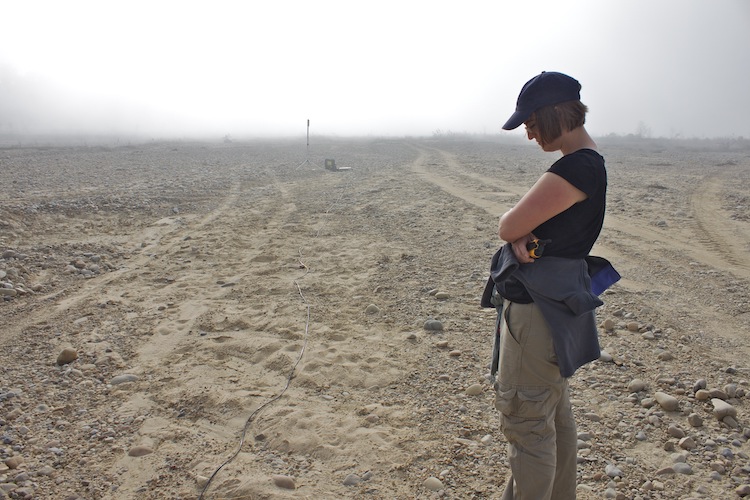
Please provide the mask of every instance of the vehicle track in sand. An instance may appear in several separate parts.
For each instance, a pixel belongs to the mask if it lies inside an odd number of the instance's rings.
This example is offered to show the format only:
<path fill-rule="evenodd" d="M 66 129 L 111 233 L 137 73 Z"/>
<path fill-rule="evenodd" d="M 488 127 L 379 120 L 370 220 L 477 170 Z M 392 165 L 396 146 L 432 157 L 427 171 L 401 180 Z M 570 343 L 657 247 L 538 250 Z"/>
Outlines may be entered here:
<path fill-rule="evenodd" d="M 60 313 L 72 308 L 85 301 L 93 299 L 100 300 L 106 296 L 107 290 L 117 290 L 120 282 L 132 279 L 133 274 L 138 273 L 152 261 L 157 256 L 171 253 L 179 246 L 184 244 L 186 234 L 190 231 L 199 230 L 212 224 L 232 207 L 236 203 L 240 193 L 240 184 L 236 181 L 218 207 L 202 217 L 198 216 L 183 217 L 177 215 L 160 219 L 136 235 L 132 235 L 132 241 L 139 241 L 143 242 L 140 254 L 130 258 L 125 266 L 97 279 L 76 291 L 68 295 L 57 304 L 56 311 Z"/>
<path fill-rule="evenodd" d="M 750 228 L 747 223 L 733 220 L 722 206 L 722 195 L 736 177 L 732 172 L 726 172 L 719 175 L 707 176 L 693 192 L 690 199 L 691 203 L 691 212 L 696 238 L 703 250 L 701 257 L 715 266 L 726 270 L 732 274 L 750 281 L 750 254 L 747 250 L 750 246 Z"/>
<path fill-rule="evenodd" d="M 235 182 L 217 208 L 204 215 L 176 215 L 162 218 L 135 234 L 131 235 L 129 239 L 131 243 L 141 242 L 140 251 L 129 254 L 123 266 L 91 280 L 86 280 L 39 297 L 41 302 L 54 303 L 51 307 L 37 308 L 37 313 L 14 323 L 4 330 L 5 335 L 14 336 L 34 325 L 48 325 L 72 309 L 113 300 L 118 302 L 127 301 L 122 294 L 124 290 L 132 289 L 132 282 L 160 256 L 172 252 L 184 243 L 185 236 L 190 229 L 205 227 L 211 224 L 229 210 L 237 201 L 240 194 L 240 183 Z M 103 239 L 99 243 L 107 243 Z"/>
<path fill-rule="evenodd" d="M 746 224 L 731 219 L 721 204 L 721 195 L 732 181 L 732 174 L 727 173 L 720 175 L 712 175 L 705 178 L 692 191 L 686 217 L 678 223 L 672 224 L 679 227 L 675 230 L 644 224 L 642 220 L 623 215 L 608 214 L 605 225 L 608 229 L 620 232 L 624 238 L 633 238 L 658 248 L 653 254 L 693 261 L 726 272 L 740 279 L 750 280 L 750 253 L 742 250 L 750 247 L 750 237 Z"/>
<path fill-rule="evenodd" d="M 320 414 L 288 402 L 320 397 L 317 392 L 343 378 L 355 380 L 355 384 L 388 384 L 403 375 L 393 348 L 375 345 L 361 325 L 339 320 L 342 309 L 360 308 L 355 302 L 330 306 L 329 302 L 360 293 L 349 290 L 359 288 L 374 267 L 361 259 L 361 247 L 351 245 L 340 225 L 348 220 L 346 211 L 367 203 L 354 184 L 355 171 L 338 176 L 325 173 L 310 178 L 283 182 L 278 172 L 267 171 L 261 197 L 253 197 L 249 190 L 241 190 L 236 202 L 212 219 L 213 223 L 191 228 L 192 242 L 209 241 L 217 251 L 181 265 L 174 248 L 161 273 L 174 274 L 180 265 L 190 266 L 186 276 L 169 285 L 172 305 L 155 316 L 145 317 L 154 333 L 142 341 L 132 362 L 141 377 L 150 379 L 149 398 L 133 397 L 118 411 L 130 415 L 168 415 L 182 411 L 188 418 L 181 420 L 181 432 L 204 443 L 208 462 L 200 470 L 208 476 L 237 445 L 240 432 L 251 412 L 280 392 L 303 345 L 308 345 L 285 400 L 268 408 L 252 422 L 253 432 L 263 432 L 274 445 L 326 453 L 326 443 L 341 440 L 340 446 L 360 455 L 358 442 L 391 441 L 410 429 L 408 424 L 387 434 L 357 430 L 357 420 L 332 408 Z M 235 487 L 255 491 L 267 487 L 255 471 L 263 463 L 253 454 L 240 455 L 211 486 L 212 495 L 227 493 Z M 330 434 L 324 424 L 332 419 L 340 420 L 340 428 L 352 428 L 352 443 Z M 120 491 L 135 491 L 148 474 L 125 477 Z M 139 437 L 149 442 L 161 442 L 162 430 L 149 426 Z M 297 421 L 307 429 L 290 444 L 281 442 Z M 363 346 L 363 353 L 342 354 L 342 345 L 353 341 Z M 180 441 L 161 445 L 163 452 L 179 454 Z M 335 289 L 330 276 L 345 283 L 344 289 Z M 306 309 L 309 305 L 310 333 L 307 337 Z M 127 457 L 113 467 L 126 467 Z M 246 449 L 256 448 L 250 439 Z M 192 464 L 194 457 L 185 457 Z"/>
<path fill-rule="evenodd" d="M 435 148 L 416 147 L 419 154 L 418 158 L 411 164 L 411 169 L 416 173 L 422 176 L 424 180 L 435 185 L 447 193 L 484 210 L 494 216 L 498 216 L 510 207 L 524 192 L 521 186 L 504 185 L 502 190 L 492 187 L 491 180 L 480 174 L 469 170 L 461 164 L 454 154 Z"/>

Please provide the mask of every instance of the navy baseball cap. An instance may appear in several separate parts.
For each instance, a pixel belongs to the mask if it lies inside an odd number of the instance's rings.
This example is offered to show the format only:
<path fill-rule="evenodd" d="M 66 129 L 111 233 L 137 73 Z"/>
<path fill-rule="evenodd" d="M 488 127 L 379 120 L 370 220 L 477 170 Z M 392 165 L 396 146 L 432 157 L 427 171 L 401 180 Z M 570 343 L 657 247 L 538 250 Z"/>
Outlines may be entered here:
<path fill-rule="evenodd" d="M 515 112 L 501 128 L 508 130 L 513 130 L 529 119 L 533 112 L 543 107 L 573 100 L 580 100 L 580 93 L 581 85 L 576 79 L 562 73 L 544 71 L 530 80 L 523 86 L 519 95 Z"/>

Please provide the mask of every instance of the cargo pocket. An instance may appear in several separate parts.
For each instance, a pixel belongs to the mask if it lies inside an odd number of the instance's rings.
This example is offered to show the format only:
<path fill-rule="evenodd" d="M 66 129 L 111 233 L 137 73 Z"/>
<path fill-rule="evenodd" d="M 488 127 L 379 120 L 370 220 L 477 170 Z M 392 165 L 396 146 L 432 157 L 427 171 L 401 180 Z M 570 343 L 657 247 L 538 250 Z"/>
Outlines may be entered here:
<path fill-rule="evenodd" d="M 509 336 L 516 344 L 520 345 L 519 339 L 511 328 L 510 317 L 510 311 L 513 305 L 512 301 L 508 303 L 503 312 L 504 316 L 504 321 L 506 330 Z"/>
<path fill-rule="evenodd" d="M 496 385 L 496 395 L 495 406 L 501 414 L 501 424 L 502 430 L 509 442 L 516 444 L 529 440 L 536 441 L 542 440 L 553 431 L 547 427 L 548 416 L 552 410 L 552 403 L 550 399 L 551 390 L 545 387 L 535 388 L 506 388 Z"/>
<path fill-rule="evenodd" d="M 523 347 L 528 343 L 530 327 L 532 324 L 533 304 L 521 304 L 509 302 L 503 311 L 506 329 L 510 337 L 516 345 Z"/>

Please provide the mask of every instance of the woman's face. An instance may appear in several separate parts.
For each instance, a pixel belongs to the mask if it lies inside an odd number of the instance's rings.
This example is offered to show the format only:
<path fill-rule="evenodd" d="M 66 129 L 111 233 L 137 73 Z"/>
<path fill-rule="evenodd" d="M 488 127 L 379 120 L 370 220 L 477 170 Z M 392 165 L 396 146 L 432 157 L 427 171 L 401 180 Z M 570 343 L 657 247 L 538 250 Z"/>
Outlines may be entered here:
<path fill-rule="evenodd" d="M 543 142 L 536 126 L 536 121 L 533 114 L 526 122 L 524 122 L 526 133 L 529 140 L 535 140 L 540 147 L 546 152 L 553 152 L 559 150 L 561 147 L 561 142 L 559 138 L 549 143 L 545 143 Z"/>
<path fill-rule="evenodd" d="M 525 128 L 526 133 L 529 140 L 535 140 L 541 145 L 540 139 L 537 132 L 536 123 L 535 118 L 533 116 L 524 122 Z"/>

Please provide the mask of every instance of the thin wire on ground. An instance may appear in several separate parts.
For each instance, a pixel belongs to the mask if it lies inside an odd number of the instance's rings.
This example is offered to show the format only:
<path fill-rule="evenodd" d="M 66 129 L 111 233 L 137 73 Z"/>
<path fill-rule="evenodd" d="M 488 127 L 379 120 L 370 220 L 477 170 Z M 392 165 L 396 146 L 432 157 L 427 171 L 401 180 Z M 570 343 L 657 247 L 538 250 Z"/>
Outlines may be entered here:
<path fill-rule="evenodd" d="M 298 293 L 306 307 L 306 319 L 303 344 L 298 356 L 289 373 L 284 387 L 279 393 L 272 398 L 268 400 L 252 412 L 245 422 L 240 438 L 238 446 L 234 453 L 211 474 L 199 495 L 198 500 L 203 500 L 205 494 L 213 480 L 223 468 L 232 462 L 239 454 L 244 445 L 248 429 L 255 418 L 260 412 L 273 403 L 279 400 L 285 393 L 290 386 L 292 380 L 297 367 L 300 363 L 307 346 L 309 337 L 310 315 L 310 311 L 311 307 L 304 295 L 298 281 L 306 276 L 310 271 L 309 267 L 302 261 L 302 250 L 299 248 L 299 263 L 301 268 L 305 269 L 305 273 L 292 281 L 297 288 Z M 345 191 L 352 187 L 352 181 L 351 177 L 344 184 L 345 188 L 334 201 L 329 204 L 324 213 L 327 214 L 333 210 L 343 200 Z M 322 227 L 316 232 L 315 236 L 317 239 L 326 223 L 325 221 Z M 305 160 L 296 169 L 309 162 L 309 160 Z"/>
<path fill-rule="evenodd" d="M 310 306 L 303 294 L 298 281 L 309 273 L 309 268 L 304 264 L 300 257 L 300 265 L 305 268 L 305 273 L 301 276 L 293 281 L 303 302 L 306 307 L 306 320 L 303 344 L 286 380 L 284 388 L 275 396 L 265 402 L 250 414 L 246 421 L 241 434 L 239 444 L 235 452 L 223 463 L 216 469 L 208 479 L 199 496 L 199 500 L 202 500 L 212 481 L 222 469 L 236 458 L 244 445 L 247 432 L 253 420 L 262 410 L 282 397 L 290 386 L 292 380 L 297 367 L 301 360 L 305 351 L 308 341 L 309 336 L 310 314 Z"/>

